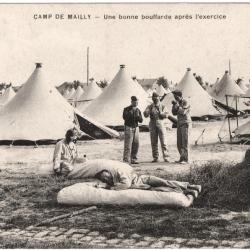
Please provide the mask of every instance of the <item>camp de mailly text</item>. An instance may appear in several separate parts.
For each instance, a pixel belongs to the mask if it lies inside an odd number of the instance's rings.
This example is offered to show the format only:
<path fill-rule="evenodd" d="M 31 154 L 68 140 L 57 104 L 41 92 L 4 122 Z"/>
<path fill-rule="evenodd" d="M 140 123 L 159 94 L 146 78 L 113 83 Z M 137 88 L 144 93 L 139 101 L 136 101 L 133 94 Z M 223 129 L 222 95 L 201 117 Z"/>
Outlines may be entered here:
<path fill-rule="evenodd" d="M 224 14 L 177 14 L 173 15 L 163 14 L 142 14 L 138 15 L 112 14 L 104 14 L 103 17 L 104 20 L 159 20 L 163 19 L 168 20 L 190 20 L 194 19 L 203 20 L 212 20 L 210 19 L 218 20 L 222 20 L 227 18 L 228 17 Z M 33 15 L 33 19 L 38 20 L 45 19 L 43 20 L 54 19 L 59 19 L 78 20 L 89 20 L 93 18 L 100 18 L 100 16 L 93 16 L 90 14 L 64 14 L 60 13 L 62 14 L 35 14 Z"/>

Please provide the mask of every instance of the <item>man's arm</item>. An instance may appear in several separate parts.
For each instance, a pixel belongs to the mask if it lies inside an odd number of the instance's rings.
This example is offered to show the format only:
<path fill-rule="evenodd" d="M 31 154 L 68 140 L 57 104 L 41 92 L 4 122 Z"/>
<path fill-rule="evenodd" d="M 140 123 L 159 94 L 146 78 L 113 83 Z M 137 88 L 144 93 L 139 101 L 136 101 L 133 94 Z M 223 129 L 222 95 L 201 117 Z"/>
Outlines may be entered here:
<path fill-rule="evenodd" d="M 60 172 L 61 157 L 62 149 L 62 143 L 60 142 L 58 142 L 55 147 L 53 159 L 53 168 L 55 172 Z"/>
<path fill-rule="evenodd" d="M 116 190 L 120 190 L 129 189 L 131 186 L 131 181 L 129 177 L 127 175 L 123 174 L 119 174 L 119 182 L 113 184 L 115 185 L 110 189 Z"/>
<path fill-rule="evenodd" d="M 127 108 L 124 108 L 123 113 L 123 119 L 126 120 L 129 118 L 129 113 Z"/>
<path fill-rule="evenodd" d="M 172 114 L 176 116 L 178 114 L 179 106 L 176 102 L 173 101 L 172 104 L 173 104 L 172 109 Z"/>
<path fill-rule="evenodd" d="M 142 123 L 143 121 L 142 115 L 140 110 L 138 108 L 136 113 L 137 115 L 137 119 L 139 123 Z"/>
<path fill-rule="evenodd" d="M 143 114 L 145 115 L 143 116 L 147 118 L 148 116 L 149 118 L 150 112 L 150 105 L 148 105 L 146 109 Z"/>
<path fill-rule="evenodd" d="M 186 100 L 182 100 L 182 102 L 180 106 L 179 107 L 178 113 L 184 115 L 186 115 L 190 110 L 190 106 Z"/>

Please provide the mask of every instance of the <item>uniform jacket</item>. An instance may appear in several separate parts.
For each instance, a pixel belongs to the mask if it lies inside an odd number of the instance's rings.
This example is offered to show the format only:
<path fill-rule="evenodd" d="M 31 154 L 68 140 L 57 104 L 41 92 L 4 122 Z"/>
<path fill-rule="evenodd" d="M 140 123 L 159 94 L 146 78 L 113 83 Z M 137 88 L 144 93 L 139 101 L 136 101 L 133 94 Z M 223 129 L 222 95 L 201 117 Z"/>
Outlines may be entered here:
<path fill-rule="evenodd" d="M 177 125 L 180 126 L 184 124 L 186 124 L 191 123 L 190 106 L 187 101 L 183 99 L 178 103 L 174 104 L 172 107 L 172 111 L 173 115 L 177 115 Z M 183 101 L 187 102 L 186 103 L 186 105 L 183 105 Z"/>
<path fill-rule="evenodd" d="M 141 112 L 139 108 L 133 109 L 132 105 L 131 105 L 127 107 L 125 107 L 123 113 L 123 117 L 125 126 L 133 127 L 134 128 L 138 127 L 138 123 L 141 123 L 143 120 Z"/>

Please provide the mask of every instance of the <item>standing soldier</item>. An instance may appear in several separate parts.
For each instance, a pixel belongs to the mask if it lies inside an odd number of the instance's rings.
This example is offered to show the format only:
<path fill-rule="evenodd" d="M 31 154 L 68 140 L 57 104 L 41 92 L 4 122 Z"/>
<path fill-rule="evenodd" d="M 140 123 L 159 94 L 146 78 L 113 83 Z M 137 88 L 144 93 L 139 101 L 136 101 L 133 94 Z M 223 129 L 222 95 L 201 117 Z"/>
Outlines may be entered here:
<path fill-rule="evenodd" d="M 138 106 L 138 100 L 136 96 L 132 96 L 131 99 L 131 105 L 125 108 L 124 109 L 123 113 L 124 125 L 124 132 L 125 136 L 124 141 L 124 148 L 123 161 L 129 163 L 134 164 L 138 164 L 137 159 L 137 155 L 139 147 L 139 130 L 138 123 L 141 123 L 143 120 L 142 115 L 140 109 L 136 106 Z"/>
<path fill-rule="evenodd" d="M 183 164 L 187 164 L 189 159 L 189 144 L 188 140 L 189 134 L 189 128 L 191 125 L 190 107 L 188 103 L 182 96 L 182 92 L 178 90 L 176 90 L 172 92 L 176 101 L 173 101 L 172 111 L 173 115 L 177 115 L 177 147 L 180 155 L 180 159 L 176 162 Z"/>
<path fill-rule="evenodd" d="M 158 150 L 158 138 L 159 136 L 164 161 L 169 163 L 168 157 L 169 157 L 167 148 L 166 143 L 166 127 L 164 123 L 166 118 L 168 117 L 168 113 L 165 108 L 165 106 L 161 104 L 158 94 L 154 92 L 152 96 L 153 103 L 148 106 L 144 112 L 144 116 L 146 117 L 150 117 L 149 127 L 150 133 L 152 152 L 153 157 L 153 161 L 151 162 L 158 162 L 159 153 Z"/>

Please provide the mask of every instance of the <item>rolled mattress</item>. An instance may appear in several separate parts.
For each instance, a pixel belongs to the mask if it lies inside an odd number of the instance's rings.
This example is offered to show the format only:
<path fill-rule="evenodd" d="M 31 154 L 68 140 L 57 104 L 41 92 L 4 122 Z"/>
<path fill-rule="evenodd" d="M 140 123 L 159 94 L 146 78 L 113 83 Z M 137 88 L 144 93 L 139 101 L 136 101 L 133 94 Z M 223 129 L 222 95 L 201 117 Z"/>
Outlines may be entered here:
<path fill-rule="evenodd" d="M 189 207 L 192 203 L 192 199 L 186 196 L 182 193 L 171 192 L 167 192 L 144 190 L 133 189 L 121 190 L 117 191 L 100 188 L 96 188 L 94 182 L 90 182 L 88 183 L 78 183 L 71 186 L 66 187 L 59 191 L 57 198 L 58 203 L 62 204 L 79 205 L 102 205 L 106 204 L 113 205 L 135 205 L 139 204 L 152 205 L 165 205 L 169 207 Z"/>

